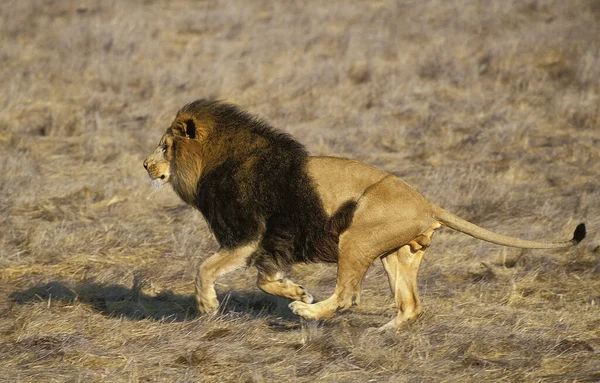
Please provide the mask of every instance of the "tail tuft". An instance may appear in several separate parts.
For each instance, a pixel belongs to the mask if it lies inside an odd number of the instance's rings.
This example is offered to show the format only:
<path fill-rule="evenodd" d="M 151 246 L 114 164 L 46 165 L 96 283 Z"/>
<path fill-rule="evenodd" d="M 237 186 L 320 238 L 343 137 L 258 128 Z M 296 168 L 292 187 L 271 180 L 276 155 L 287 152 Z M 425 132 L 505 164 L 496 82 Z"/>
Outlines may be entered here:
<path fill-rule="evenodd" d="M 580 223 L 576 228 L 572 239 L 571 242 L 575 245 L 577 244 L 585 238 L 586 234 L 586 228 L 584 223 Z"/>

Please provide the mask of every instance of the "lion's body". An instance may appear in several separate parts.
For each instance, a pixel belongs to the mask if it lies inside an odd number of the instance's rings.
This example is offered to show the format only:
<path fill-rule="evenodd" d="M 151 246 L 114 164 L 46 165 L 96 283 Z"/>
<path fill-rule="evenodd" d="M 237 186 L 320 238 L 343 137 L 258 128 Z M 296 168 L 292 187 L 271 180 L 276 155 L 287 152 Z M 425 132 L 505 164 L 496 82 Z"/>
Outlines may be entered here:
<path fill-rule="evenodd" d="M 230 105 L 200 100 L 183 107 L 156 150 L 144 163 L 154 182 L 170 183 L 182 199 L 202 212 L 221 247 L 220 251 L 202 264 L 196 279 L 197 301 L 200 312 L 214 311 L 218 305 L 213 285 L 218 276 L 239 267 L 254 265 L 259 271 L 257 285 L 266 292 L 295 300 L 290 306 L 294 312 L 306 318 L 323 318 L 359 302 L 361 280 L 373 261 L 382 258 L 400 314 L 385 327 L 398 327 L 417 317 L 421 311 L 416 282 L 419 264 L 436 228 L 444 225 L 488 241 L 509 246 L 536 248 L 553 248 L 566 247 L 580 241 L 585 235 L 585 228 L 580 224 L 572 241 L 554 243 L 529 241 L 503 236 L 478 227 L 436 206 L 399 178 L 360 162 L 335 157 L 309 157 L 303 146 L 289 136 L 275 131 L 266 123 Z M 330 298 L 315 304 L 306 289 L 284 278 L 283 273 L 295 262 L 338 262 L 338 274 L 336 290 Z"/>

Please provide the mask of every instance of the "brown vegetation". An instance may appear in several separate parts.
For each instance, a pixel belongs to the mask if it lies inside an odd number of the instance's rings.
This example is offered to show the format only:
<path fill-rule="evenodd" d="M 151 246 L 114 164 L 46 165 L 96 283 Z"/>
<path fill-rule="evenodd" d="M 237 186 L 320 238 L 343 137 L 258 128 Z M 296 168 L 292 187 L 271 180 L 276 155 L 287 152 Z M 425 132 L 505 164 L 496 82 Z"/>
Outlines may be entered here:
<path fill-rule="evenodd" d="M 428 381 L 600 381 L 600 184 L 600 2 L 588 0 L 365 2 L 225 2 L 145 0 L 116 2 L 27 0 L 0 3 L 0 233 L 0 381 L 37 382 L 189 382 L 266 382 L 278 380 L 303 382 Z M 203 219 L 167 188 L 154 193 L 142 164 L 181 105 L 203 96 L 231 100 L 301 140 L 312 153 L 353 157 L 400 176 L 437 204 L 493 231 L 530 239 L 568 239 L 575 224 L 585 220 L 589 235 L 579 246 L 569 251 L 515 250 L 487 244 L 448 230 L 441 230 L 425 258 L 419 280 L 425 313 L 414 325 L 397 334 L 377 334 L 364 330 L 386 323 L 395 313 L 382 266 L 374 265 L 365 278 L 361 307 L 323 322 L 302 322 L 287 309 L 288 301 L 266 295 L 255 287 L 255 271 L 241 271 L 222 278 L 216 288 L 224 302 L 221 316 L 197 317 L 193 300 L 194 266 L 217 249 Z M 298 266 L 291 277 L 323 300 L 335 286 L 333 265 Z"/>

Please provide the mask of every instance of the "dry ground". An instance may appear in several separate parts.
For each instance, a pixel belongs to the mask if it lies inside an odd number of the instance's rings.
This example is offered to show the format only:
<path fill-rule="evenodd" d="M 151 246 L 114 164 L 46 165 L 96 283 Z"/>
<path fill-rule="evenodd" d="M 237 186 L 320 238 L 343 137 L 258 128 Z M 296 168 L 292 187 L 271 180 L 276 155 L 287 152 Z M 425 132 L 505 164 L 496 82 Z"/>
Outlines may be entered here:
<path fill-rule="evenodd" d="M 0 5 L 0 382 L 361 382 L 600 381 L 600 32 L 600 1 L 461 0 L 328 2 L 96 1 L 7 0 Z M 424 263 L 419 279 L 426 312 L 412 327 L 399 333 L 378 335 L 364 330 L 387 322 L 395 313 L 382 267 L 376 263 L 365 279 L 362 306 L 324 322 L 302 322 L 287 309 L 287 301 L 262 294 L 254 285 L 255 270 L 242 271 L 222 278 L 217 287 L 225 308 L 218 317 L 196 317 L 192 295 L 194 266 L 217 249 L 200 214 L 183 204 L 168 187 L 155 193 L 141 164 L 181 105 L 200 97 L 215 97 L 235 102 L 303 141 L 312 153 L 354 157 L 401 176 L 433 201 L 466 218 L 495 231 L 531 239 L 566 239 L 579 221 L 588 223 L 588 239 L 569 251 L 523 251 L 487 244 L 447 229 L 439 231 Z M 323 300 L 334 288 L 335 266 L 308 265 L 296 267 L 293 277 Z"/>

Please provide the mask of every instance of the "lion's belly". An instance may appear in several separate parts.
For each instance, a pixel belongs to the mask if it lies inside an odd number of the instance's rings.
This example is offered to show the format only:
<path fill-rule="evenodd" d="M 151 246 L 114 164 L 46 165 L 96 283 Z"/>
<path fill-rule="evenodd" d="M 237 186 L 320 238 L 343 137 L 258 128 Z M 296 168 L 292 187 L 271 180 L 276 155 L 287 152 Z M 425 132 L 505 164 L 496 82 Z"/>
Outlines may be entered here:
<path fill-rule="evenodd" d="M 310 157 L 308 163 L 307 168 L 309 173 L 315 182 L 318 193 L 322 201 L 324 209 L 328 215 L 332 215 L 343 203 L 349 200 L 357 200 L 368 187 L 381 180 L 389 174 L 381 170 L 360 162 L 343 158 L 331 157 Z"/>

